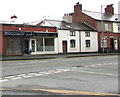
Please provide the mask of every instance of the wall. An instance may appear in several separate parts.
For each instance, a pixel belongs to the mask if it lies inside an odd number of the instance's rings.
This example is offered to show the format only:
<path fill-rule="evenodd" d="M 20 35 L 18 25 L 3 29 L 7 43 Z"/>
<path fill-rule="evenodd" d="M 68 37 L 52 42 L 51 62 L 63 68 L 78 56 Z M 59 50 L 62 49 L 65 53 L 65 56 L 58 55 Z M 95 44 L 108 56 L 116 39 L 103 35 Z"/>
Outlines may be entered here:
<path fill-rule="evenodd" d="M 81 33 L 81 52 L 98 52 L 98 36 L 97 32 L 90 32 L 90 37 L 85 37 L 85 32 L 83 30 Z M 90 48 L 88 47 L 86 48 L 85 40 L 90 40 L 91 41 L 90 46 L 91 44 Z"/>

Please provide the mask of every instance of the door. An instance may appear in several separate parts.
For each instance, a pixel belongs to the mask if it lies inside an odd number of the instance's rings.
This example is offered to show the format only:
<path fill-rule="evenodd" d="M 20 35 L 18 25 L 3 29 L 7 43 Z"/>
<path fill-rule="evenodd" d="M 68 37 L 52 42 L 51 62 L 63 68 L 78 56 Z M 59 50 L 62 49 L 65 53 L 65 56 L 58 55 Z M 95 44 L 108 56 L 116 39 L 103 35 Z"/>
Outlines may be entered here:
<path fill-rule="evenodd" d="M 63 54 L 67 54 L 67 41 L 63 41 L 62 43 L 63 47 Z"/>
<path fill-rule="evenodd" d="M 25 54 L 29 54 L 29 40 L 24 40 L 24 48 Z"/>
<path fill-rule="evenodd" d="M 110 42 L 111 50 L 114 50 L 114 38 L 110 38 Z"/>
<path fill-rule="evenodd" d="M 37 40 L 33 39 L 31 41 L 31 51 L 32 53 L 36 52 L 36 41 Z"/>

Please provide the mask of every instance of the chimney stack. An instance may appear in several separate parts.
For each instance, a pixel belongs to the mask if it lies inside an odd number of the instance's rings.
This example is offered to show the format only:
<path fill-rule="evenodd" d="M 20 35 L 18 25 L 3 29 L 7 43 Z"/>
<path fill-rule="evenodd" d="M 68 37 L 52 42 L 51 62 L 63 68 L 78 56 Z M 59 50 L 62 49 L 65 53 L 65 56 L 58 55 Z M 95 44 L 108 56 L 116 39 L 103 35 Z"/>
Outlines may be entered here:
<path fill-rule="evenodd" d="M 107 5 L 107 7 L 105 9 L 105 13 L 108 15 L 114 15 L 114 11 L 113 4 L 109 4 L 111 5 Z"/>
<path fill-rule="evenodd" d="M 74 6 L 74 13 L 82 11 L 82 4 L 79 4 L 79 2 L 75 4 L 77 5 Z"/>

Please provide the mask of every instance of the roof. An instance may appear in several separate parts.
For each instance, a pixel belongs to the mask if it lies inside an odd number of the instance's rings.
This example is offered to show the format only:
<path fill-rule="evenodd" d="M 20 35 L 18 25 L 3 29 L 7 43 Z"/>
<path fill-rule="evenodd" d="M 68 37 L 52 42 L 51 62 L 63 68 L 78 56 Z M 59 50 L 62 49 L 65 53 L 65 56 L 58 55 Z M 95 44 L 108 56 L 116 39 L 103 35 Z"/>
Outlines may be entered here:
<path fill-rule="evenodd" d="M 71 30 L 71 29 L 84 31 L 87 30 L 92 31 L 96 31 L 96 29 L 85 23 L 75 23 L 77 22 L 72 23 L 68 23 L 64 21 L 54 20 L 50 20 L 46 19 L 42 22 L 44 23 L 40 25 L 44 25 L 46 21 L 47 22 L 49 23 L 49 27 L 50 25 L 58 28 L 58 29 Z"/>
<path fill-rule="evenodd" d="M 100 12 L 96 12 L 83 10 L 82 12 L 91 17 L 97 20 L 102 20 L 101 15 L 101 13 Z M 118 14 L 110 15 L 106 15 L 108 14 L 103 13 L 103 20 L 106 21 L 115 21 L 115 23 L 117 18 L 118 20 Z"/>

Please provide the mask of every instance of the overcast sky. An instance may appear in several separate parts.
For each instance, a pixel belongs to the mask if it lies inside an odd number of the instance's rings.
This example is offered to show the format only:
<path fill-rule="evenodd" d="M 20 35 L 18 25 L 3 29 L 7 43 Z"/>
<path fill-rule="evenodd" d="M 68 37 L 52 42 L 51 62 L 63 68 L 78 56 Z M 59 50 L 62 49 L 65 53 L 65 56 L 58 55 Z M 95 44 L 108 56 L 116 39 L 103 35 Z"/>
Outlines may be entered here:
<path fill-rule="evenodd" d="M 105 5 L 114 4 L 114 8 L 116 15 L 118 12 L 118 3 L 120 0 L 0 0 L 0 12 L 1 12 L 0 16 L 0 20 L 5 20 L 9 21 L 11 16 L 15 14 L 18 18 L 17 19 L 23 22 L 35 21 L 43 19 L 44 15 L 45 16 L 48 18 L 49 15 L 49 19 L 62 20 L 62 16 L 66 13 L 72 13 L 74 9 L 74 5 L 78 2 L 83 5 L 83 10 L 95 11 L 100 12 L 101 10 L 101 5 Z M 104 11 L 104 8 L 103 9 Z"/>

